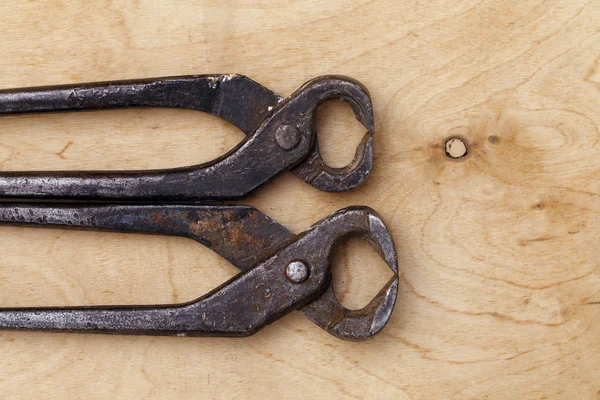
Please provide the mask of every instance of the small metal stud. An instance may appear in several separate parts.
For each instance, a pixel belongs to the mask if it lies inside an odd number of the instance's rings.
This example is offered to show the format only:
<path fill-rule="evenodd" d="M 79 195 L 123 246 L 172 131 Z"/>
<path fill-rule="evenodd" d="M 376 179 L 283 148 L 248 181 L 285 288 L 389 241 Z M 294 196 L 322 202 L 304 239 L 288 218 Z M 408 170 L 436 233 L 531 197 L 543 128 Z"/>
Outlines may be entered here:
<path fill-rule="evenodd" d="M 299 284 L 307 280 L 309 276 L 309 268 L 304 262 L 300 261 L 293 261 L 287 265 L 286 270 L 286 276 L 291 282 Z"/>
<path fill-rule="evenodd" d="M 275 137 L 278 145 L 282 148 L 286 150 L 291 150 L 297 146 L 300 142 L 300 132 L 295 126 L 291 125 L 282 125 L 276 130 Z"/>

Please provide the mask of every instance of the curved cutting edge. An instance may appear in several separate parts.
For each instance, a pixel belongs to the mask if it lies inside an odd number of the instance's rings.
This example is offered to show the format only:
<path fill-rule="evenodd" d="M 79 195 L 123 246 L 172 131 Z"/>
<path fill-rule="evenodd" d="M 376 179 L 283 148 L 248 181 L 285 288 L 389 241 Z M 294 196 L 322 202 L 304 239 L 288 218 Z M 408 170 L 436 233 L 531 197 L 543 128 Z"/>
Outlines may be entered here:
<path fill-rule="evenodd" d="M 379 216 L 371 209 L 367 207 L 351 207 L 342 210 L 329 217 L 325 222 L 331 221 L 335 227 L 334 232 L 327 232 L 337 236 L 338 241 L 349 235 L 359 235 L 369 243 L 387 263 L 394 275 L 367 306 L 359 310 L 350 310 L 341 305 L 334 293 L 332 281 L 326 289 L 317 299 L 300 309 L 302 313 L 319 326 L 336 337 L 348 340 L 366 340 L 382 330 L 390 318 L 396 302 L 399 282 L 397 257 L 390 233 Z"/>

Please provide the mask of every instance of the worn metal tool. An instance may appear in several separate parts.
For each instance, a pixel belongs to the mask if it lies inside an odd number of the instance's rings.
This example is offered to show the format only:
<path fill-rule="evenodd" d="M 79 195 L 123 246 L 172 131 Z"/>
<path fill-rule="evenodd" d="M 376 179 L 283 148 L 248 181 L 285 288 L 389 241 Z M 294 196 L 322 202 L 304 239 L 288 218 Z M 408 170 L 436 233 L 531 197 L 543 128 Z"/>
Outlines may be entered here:
<path fill-rule="evenodd" d="M 248 135 L 239 145 L 225 155 L 205 164 L 165 170 L 93 172 L 89 171 L 15 172 L 0 172 L 0 198 L 54 198 L 114 200 L 160 200 L 173 201 L 226 200 L 242 198 L 283 171 L 290 169 L 299 177 L 315 187 L 327 191 L 345 191 L 358 185 L 366 179 L 372 167 L 374 122 L 371 102 L 367 89 L 354 79 L 340 76 L 320 76 L 308 82 L 290 96 L 284 98 L 244 76 L 232 74 L 172 77 L 7 90 L 0 90 L 0 115 L 29 113 L 142 107 L 186 108 L 206 112 L 228 121 Z M 357 118 L 368 130 L 357 150 L 354 161 L 344 168 L 333 168 L 326 165 L 320 155 L 315 129 L 315 114 L 319 105 L 330 99 L 340 99 L 349 103 Z"/>
<path fill-rule="evenodd" d="M 5 203 L 0 205 L 0 224 L 69 228 L 183 236 L 194 239 L 215 251 L 240 269 L 241 273 L 201 298 L 184 304 L 155 306 L 46 308 L 0 309 L 0 329 L 15 329 L 127 334 L 194 336 L 243 336 L 250 335 L 296 308 L 324 330 L 340 338 L 354 340 L 368 339 L 382 329 L 390 317 L 395 303 L 398 289 L 398 270 L 396 254 L 390 234 L 379 216 L 368 207 L 353 207 L 342 209 L 317 223 L 297 236 L 253 207 L 243 206 L 169 205 L 88 205 Z M 348 310 L 339 303 L 333 291 L 329 261 L 332 248 L 341 240 L 350 235 L 357 235 L 367 240 L 386 262 L 393 272 L 393 277 L 366 307 L 360 310 Z"/>

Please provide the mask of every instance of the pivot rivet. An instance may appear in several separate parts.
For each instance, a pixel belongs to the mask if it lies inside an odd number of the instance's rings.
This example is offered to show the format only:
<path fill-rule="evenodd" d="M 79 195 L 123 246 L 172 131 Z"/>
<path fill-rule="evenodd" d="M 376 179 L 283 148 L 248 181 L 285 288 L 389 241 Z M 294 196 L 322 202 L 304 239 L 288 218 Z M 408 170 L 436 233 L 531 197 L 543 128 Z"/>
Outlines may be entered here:
<path fill-rule="evenodd" d="M 286 275 L 289 280 L 294 283 L 301 283 L 307 280 L 309 276 L 309 268 L 304 262 L 300 261 L 293 261 L 287 265 L 286 270 Z"/>
<path fill-rule="evenodd" d="M 291 150 L 297 146 L 300 142 L 300 132 L 295 126 L 291 125 L 282 125 L 276 130 L 275 137 L 276 141 L 278 145 L 282 148 L 286 150 Z"/>

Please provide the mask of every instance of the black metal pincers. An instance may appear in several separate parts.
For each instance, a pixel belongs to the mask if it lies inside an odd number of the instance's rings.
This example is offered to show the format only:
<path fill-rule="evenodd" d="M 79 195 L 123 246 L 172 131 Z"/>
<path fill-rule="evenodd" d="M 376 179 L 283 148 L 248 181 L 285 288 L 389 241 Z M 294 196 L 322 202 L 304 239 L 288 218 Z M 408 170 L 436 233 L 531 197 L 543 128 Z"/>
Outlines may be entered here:
<path fill-rule="evenodd" d="M 19 89 L 0 90 L 0 115 L 47 112 L 145 107 L 185 108 L 206 112 L 231 122 L 248 136 L 228 153 L 210 162 L 198 165 L 164 170 L 130 171 L 100 171 L 0 172 L 0 198 L 39 198 L 54 199 L 200 201 L 241 199 L 285 170 L 292 170 L 297 176 L 321 190 L 335 192 L 348 190 L 365 181 L 372 167 L 374 122 L 371 102 L 367 89 L 352 78 L 337 76 L 320 76 L 306 83 L 289 97 L 284 98 L 244 76 L 233 74 L 155 78 L 150 79 Z M 320 104 L 331 99 L 340 99 L 348 102 L 358 119 L 368 130 L 357 150 L 354 161 L 344 168 L 333 168 L 326 165 L 320 155 L 315 129 L 315 113 Z"/>
<path fill-rule="evenodd" d="M 393 243 L 389 232 L 379 216 L 368 207 L 351 207 L 343 209 L 318 222 L 297 236 L 261 212 L 249 206 L 187 205 L 89 205 L 0 203 L 0 224 L 83 229 L 183 236 L 194 239 L 215 251 L 243 272 L 199 299 L 187 303 L 174 305 L 41 308 L 0 308 L 0 329 L 60 331 L 65 332 L 187 336 L 247 336 L 296 309 L 326 331 L 342 339 L 361 340 L 370 338 L 382 329 L 392 314 L 398 291 L 398 265 Z M 361 237 L 368 241 L 392 270 L 393 276 L 368 305 L 360 310 L 348 310 L 339 303 L 333 291 L 329 260 L 332 249 L 344 238 L 351 235 Z"/>
<path fill-rule="evenodd" d="M 294 234 L 259 211 L 249 206 L 156 204 L 0 203 L 0 224 L 56 227 L 183 236 L 194 239 L 215 251 L 241 270 L 238 275 L 199 299 L 183 304 L 148 306 L 72 307 L 0 309 L 0 329 L 38 330 L 101 333 L 191 336 L 247 336 L 296 309 L 326 331 L 343 339 L 364 340 L 379 332 L 390 318 L 398 292 L 398 271 L 397 258 L 390 234 L 379 216 L 368 207 L 350 207 L 336 212 L 299 235 Z M 211 201 L 240 199 L 287 169 L 315 187 L 327 191 L 346 191 L 362 183 L 371 171 L 373 158 L 373 112 L 368 92 L 360 83 L 347 77 L 323 76 L 309 81 L 287 98 L 283 98 L 244 76 L 230 74 L 175 77 L 0 91 L 0 115 L 7 114 L 143 107 L 173 107 L 203 111 L 227 120 L 245 133 L 247 137 L 227 154 L 205 164 L 165 170 L 85 172 L 0 172 L 0 198 L 17 198 L 160 201 Z M 366 307 L 360 310 L 348 310 L 339 303 L 333 291 L 329 259 L 333 246 L 349 235 L 360 236 L 370 243 L 392 270 L 393 277 Z M 315 114 L 319 105 L 332 98 L 348 102 L 357 118 L 367 129 L 353 162 L 344 168 L 331 168 L 321 159 L 315 129 Z"/>

